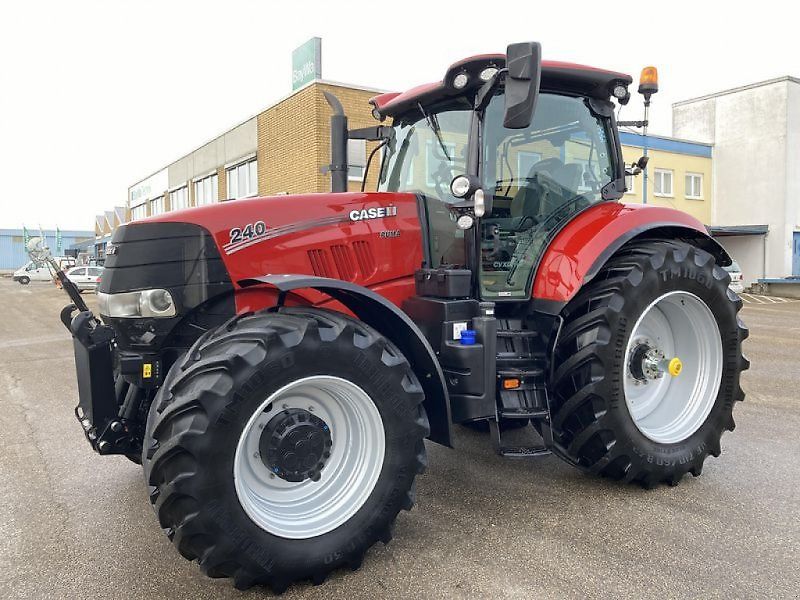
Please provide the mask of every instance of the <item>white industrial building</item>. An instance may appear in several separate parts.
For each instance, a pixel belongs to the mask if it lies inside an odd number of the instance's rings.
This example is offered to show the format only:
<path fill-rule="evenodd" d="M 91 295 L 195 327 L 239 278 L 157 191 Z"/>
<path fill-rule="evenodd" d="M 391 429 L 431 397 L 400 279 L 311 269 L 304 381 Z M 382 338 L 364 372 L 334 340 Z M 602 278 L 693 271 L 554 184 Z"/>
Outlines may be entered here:
<path fill-rule="evenodd" d="M 792 77 L 782 77 L 680 102 L 673 104 L 673 136 L 713 144 L 713 202 L 712 232 L 741 265 L 747 284 L 760 279 L 774 279 L 800 275 L 800 80 Z"/>

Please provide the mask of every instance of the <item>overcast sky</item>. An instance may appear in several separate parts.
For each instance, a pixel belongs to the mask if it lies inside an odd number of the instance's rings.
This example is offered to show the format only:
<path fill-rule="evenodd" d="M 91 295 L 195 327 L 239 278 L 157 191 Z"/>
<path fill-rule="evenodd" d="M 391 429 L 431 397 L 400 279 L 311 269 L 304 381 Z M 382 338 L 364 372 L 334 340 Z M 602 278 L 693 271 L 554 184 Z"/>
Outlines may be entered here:
<path fill-rule="evenodd" d="M 661 92 L 653 98 L 652 133 L 671 134 L 671 102 L 782 75 L 800 76 L 800 52 L 794 51 L 798 28 L 789 2 L 580 2 L 576 0 L 539 2 L 406 1 L 401 3 L 313 1 L 278 2 L 237 0 L 217 1 L 65 1 L 5 0 L 0 9 L 0 227 L 33 226 L 92 229 L 94 214 L 125 203 L 128 186 L 248 117 L 290 92 L 290 51 L 312 36 L 322 36 L 323 78 L 384 89 L 401 90 L 423 82 L 440 79 L 449 63 L 475 53 L 502 52 L 508 42 L 535 40 L 542 42 L 544 58 L 577 62 L 628 72 L 637 80 L 640 67 L 651 63 L 659 67 Z M 636 94 L 621 118 L 638 120 L 642 111 Z M 395 17 L 390 7 L 402 7 Z"/>

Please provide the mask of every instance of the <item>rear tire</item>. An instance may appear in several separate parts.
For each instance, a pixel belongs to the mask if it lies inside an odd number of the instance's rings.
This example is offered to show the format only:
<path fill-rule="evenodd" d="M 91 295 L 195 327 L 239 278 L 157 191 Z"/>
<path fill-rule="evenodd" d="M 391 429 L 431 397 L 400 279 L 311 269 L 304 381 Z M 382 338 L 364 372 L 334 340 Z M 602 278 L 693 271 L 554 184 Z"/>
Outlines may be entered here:
<path fill-rule="evenodd" d="M 430 432 L 423 406 L 424 393 L 408 362 L 393 344 L 365 324 L 333 311 L 297 308 L 239 316 L 201 337 L 184 357 L 172 367 L 151 408 L 146 429 L 144 469 L 151 499 L 162 527 L 184 558 L 195 560 L 210 577 L 232 577 L 238 589 L 262 583 L 281 593 L 294 581 L 307 579 L 321 584 L 331 571 L 340 567 L 358 568 L 367 550 L 377 541 L 389 542 L 397 513 L 414 505 L 414 477 L 426 467 L 424 439 Z M 328 453 L 303 476 L 296 473 L 301 446 L 289 439 L 295 452 L 275 455 L 270 444 L 298 424 L 315 428 L 304 440 L 333 440 Z M 349 480 L 335 474 L 355 473 Z"/>
<path fill-rule="evenodd" d="M 699 476 L 707 455 L 719 456 L 721 434 L 734 429 L 733 404 L 745 397 L 739 384 L 740 372 L 750 365 L 740 350 L 748 331 L 737 315 L 743 303 L 728 287 L 730 276 L 703 250 L 681 242 L 651 240 L 632 243 L 618 252 L 563 310 L 564 323 L 556 346 L 551 401 L 555 452 L 569 462 L 595 474 L 652 487 L 663 481 L 675 486 L 687 471 Z M 678 356 L 683 351 L 688 364 L 675 377 L 664 371 L 650 379 L 637 368 L 637 348 L 649 348 L 638 341 L 658 338 Z M 645 402 L 644 413 L 636 402 Z"/>

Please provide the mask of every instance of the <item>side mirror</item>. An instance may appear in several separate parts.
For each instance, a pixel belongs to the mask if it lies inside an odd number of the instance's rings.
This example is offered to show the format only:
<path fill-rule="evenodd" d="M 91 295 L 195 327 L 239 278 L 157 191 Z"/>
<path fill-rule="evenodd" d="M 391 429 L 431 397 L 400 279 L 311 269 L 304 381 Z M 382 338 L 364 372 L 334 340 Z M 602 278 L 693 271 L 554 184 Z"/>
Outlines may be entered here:
<path fill-rule="evenodd" d="M 505 96 L 504 127 L 511 129 L 520 129 L 527 128 L 532 120 L 539 92 L 541 72 L 541 45 L 537 42 L 525 42 L 508 45 L 507 50 L 507 75 L 505 83 Z"/>

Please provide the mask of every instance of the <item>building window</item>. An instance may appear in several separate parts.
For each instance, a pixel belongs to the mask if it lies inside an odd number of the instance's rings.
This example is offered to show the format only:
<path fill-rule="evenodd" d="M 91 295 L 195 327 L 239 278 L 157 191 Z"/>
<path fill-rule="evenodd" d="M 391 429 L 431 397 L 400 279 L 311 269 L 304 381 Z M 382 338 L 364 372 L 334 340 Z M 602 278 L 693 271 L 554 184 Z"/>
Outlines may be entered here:
<path fill-rule="evenodd" d="M 529 177 L 535 164 L 541 161 L 542 157 L 540 153 L 524 151 L 519 151 L 517 154 L 517 170 L 518 176 L 522 181 L 519 182 L 520 187 L 525 185 L 525 179 Z"/>
<path fill-rule="evenodd" d="M 366 140 L 353 139 L 348 141 L 348 179 L 355 181 L 362 181 L 366 165 Z"/>
<path fill-rule="evenodd" d="M 198 206 L 215 203 L 218 199 L 218 175 L 214 173 L 210 175 L 194 182 L 195 204 Z"/>
<path fill-rule="evenodd" d="M 146 203 L 133 207 L 130 209 L 131 221 L 138 220 L 147 217 L 147 207 Z"/>
<path fill-rule="evenodd" d="M 188 208 L 188 189 L 186 185 L 170 192 L 170 210 L 178 210 Z"/>
<path fill-rule="evenodd" d="M 444 143 L 444 147 L 447 151 L 447 156 L 445 156 L 441 146 L 437 141 L 435 147 L 433 141 L 428 140 L 426 147 L 426 186 L 431 187 L 437 186 L 434 178 L 434 174 L 439 174 L 446 173 L 445 179 L 448 179 L 448 188 L 449 186 L 449 181 L 452 177 L 452 173 L 454 165 L 456 147 L 454 143 Z M 451 159 L 448 162 L 447 157 Z"/>
<path fill-rule="evenodd" d="M 654 195 L 672 197 L 673 195 L 673 171 L 664 169 L 654 169 Z"/>
<path fill-rule="evenodd" d="M 228 199 L 235 199 L 253 196 L 257 194 L 258 187 L 257 172 L 257 161 L 255 157 L 251 159 L 234 166 L 227 169 L 227 195 Z"/>
<path fill-rule="evenodd" d="M 153 216 L 161 214 L 165 212 L 164 199 L 165 197 L 161 196 L 150 201 L 150 215 Z"/>
<path fill-rule="evenodd" d="M 635 176 L 631 175 L 625 175 L 625 185 L 626 189 L 625 194 L 635 194 Z"/>
<path fill-rule="evenodd" d="M 566 163 L 570 165 L 574 164 L 580 166 L 580 171 L 578 176 L 577 191 L 582 192 L 587 192 L 592 190 L 591 181 L 597 181 L 597 178 L 592 175 L 590 161 L 586 159 L 574 157 Z"/>
<path fill-rule="evenodd" d="M 687 173 L 685 177 L 685 197 L 691 199 L 702 199 L 702 192 L 703 178 L 702 174 L 691 173 Z"/>

